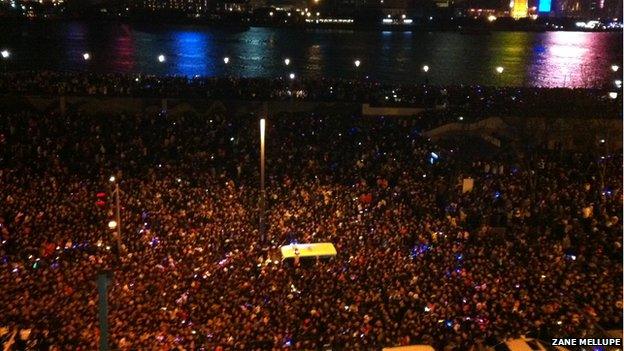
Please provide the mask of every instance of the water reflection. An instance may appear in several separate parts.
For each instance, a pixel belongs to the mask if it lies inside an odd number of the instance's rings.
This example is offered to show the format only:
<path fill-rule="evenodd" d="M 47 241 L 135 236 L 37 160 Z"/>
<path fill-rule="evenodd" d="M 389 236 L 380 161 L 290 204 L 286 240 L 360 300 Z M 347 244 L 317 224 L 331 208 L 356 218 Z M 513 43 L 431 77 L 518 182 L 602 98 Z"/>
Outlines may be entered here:
<path fill-rule="evenodd" d="M 548 32 L 544 34 L 545 39 L 538 45 L 534 46 L 531 70 L 538 85 L 545 86 L 588 87 L 601 84 L 602 72 L 607 72 L 610 64 L 605 58 L 612 49 L 605 45 L 606 41 L 603 33 Z"/>
<path fill-rule="evenodd" d="M 173 35 L 175 58 L 174 71 L 176 75 L 193 76 L 198 75 L 207 76 L 211 76 L 215 75 L 215 68 L 216 62 L 212 47 L 210 35 L 204 32 L 192 31 L 177 31 Z"/>
<path fill-rule="evenodd" d="M 68 22 L 49 25 L 29 23 L 18 26 L 0 25 L 0 45 L 15 49 L 8 69 L 35 69 L 50 68 L 64 70 L 84 69 L 106 72 L 138 72 L 150 74 L 200 75 L 205 76 L 226 75 L 257 77 L 285 76 L 292 71 L 298 76 L 333 77 L 353 77 L 366 75 L 378 80 L 390 82 L 417 83 L 424 81 L 423 65 L 427 64 L 431 69 L 426 75 L 430 82 L 444 84 L 489 84 L 578 87 L 611 84 L 617 76 L 608 67 L 622 60 L 621 33 L 585 33 L 563 32 L 532 33 L 512 32 L 487 35 L 465 35 L 449 32 L 386 32 L 339 30 L 314 30 L 254 28 L 241 32 L 222 30 L 204 27 L 104 24 L 91 24 L 83 22 Z M 93 60 L 86 62 L 82 57 L 83 52 L 90 52 Z M 505 68 L 503 75 L 497 75 L 494 70 L 497 65 Z M 283 65 L 283 57 L 290 57 L 292 63 L 288 68 Z M 167 58 L 167 62 L 159 63 L 157 58 L 162 52 Z M 357 57 L 363 62 L 357 71 L 353 63 Z M 225 56 L 231 58 L 228 66 L 222 62 Z"/>
<path fill-rule="evenodd" d="M 113 71 L 126 73 L 133 72 L 135 68 L 135 43 L 133 31 L 128 25 L 121 25 L 115 34 L 114 39 L 110 44 L 110 54 L 106 53 L 101 53 L 103 57 L 108 57 L 111 63 L 112 69 Z"/>
<path fill-rule="evenodd" d="M 88 62 L 84 60 L 82 55 L 86 52 L 89 52 L 88 47 L 87 38 L 89 37 L 88 26 L 81 22 L 77 22 L 71 23 L 67 26 L 63 39 L 63 43 L 65 50 L 65 56 L 61 57 L 61 61 L 65 66 L 80 69 L 87 69 Z"/>

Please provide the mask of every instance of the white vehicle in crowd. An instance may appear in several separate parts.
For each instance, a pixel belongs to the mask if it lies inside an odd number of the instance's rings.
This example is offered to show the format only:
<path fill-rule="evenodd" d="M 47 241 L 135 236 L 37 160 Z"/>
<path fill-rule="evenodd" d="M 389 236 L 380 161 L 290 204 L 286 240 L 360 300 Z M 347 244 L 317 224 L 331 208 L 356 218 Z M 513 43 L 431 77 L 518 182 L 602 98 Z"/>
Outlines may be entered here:
<path fill-rule="evenodd" d="M 382 351 L 434 351 L 436 350 L 432 347 L 427 345 L 411 345 L 409 346 L 390 347 L 384 348 L 383 347 Z"/>
<path fill-rule="evenodd" d="M 530 338 L 520 338 L 506 341 L 497 345 L 490 350 L 499 351 L 569 351 L 568 349 L 558 346 L 553 346 L 549 343 L 541 340 Z"/>

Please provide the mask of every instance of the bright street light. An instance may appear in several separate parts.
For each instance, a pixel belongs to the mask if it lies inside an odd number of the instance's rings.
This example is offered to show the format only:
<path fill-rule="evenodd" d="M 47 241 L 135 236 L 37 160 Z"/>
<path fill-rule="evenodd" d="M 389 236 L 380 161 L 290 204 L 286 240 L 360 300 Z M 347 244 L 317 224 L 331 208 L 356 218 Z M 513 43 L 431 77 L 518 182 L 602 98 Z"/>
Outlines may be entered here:
<path fill-rule="evenodd" d="M 621 88 L 622 88 L 622 80 L 618 80 L 620 79 L 614 81 L 615 85 L 618 89 Z"/>
<path fill-rule="evenodd" d="M 9 51 L 5 49 L 6 50 L 2 50 L 0 53 L 2 57 L 2 58 L 6 59 L 10 56 L 10 52 Z"/>
<path fill-rule="evenodd" d="M 112 220 L 108 222 L 108 227 L 111 229 L 115 229 L 117 226 L 117 222 L 114 220 Z"/>
<path fill-rule="evenodd" d="M 618 97 L 618 93 L 616 92 L 609 92 L 609 94 L 608 94 L 611 99 L 616 99 Z"/>
<path fill-rule="evenodd" d="M 229 57 L 228 58 L 227 56 L 223 58 L 223 62 L 226 64 L 228 64 L 230 60 Z"/>
<path fill-rule="evenodd" d="M 290 73 L 289 76 L 289 77 L 291 80 L 295 79 L 295 74 L 294 73 Z"/>
<path fill-rule="evenodd" d="M 612 65 L 611 68 L 613 72 L 617 72 L 618 71 L 620 67 L 617 65 Z"/>
<path fill-rule="evenodd" d="M 89 53 L 85 53 L 81 56 L 83 56 L 84 60 L 89 60 L 91 58 Z"/>
<path fill-rule="evenodd" d="M 284 63 L 287 67 L 290 63 L 290 59 L 289 58 L 285 58 L 284 61 Z"/>
<path fill-rule="evenodd" d="M 115 176 L 110 176 L 109 181 L 111 182 L 115 182 L 116 179 Z"/>
<path fill-rule="evenodd" d="M 429 66 L 428 65 L 424 65 L 422 68 L 422 69 L 426 74 L 429 70 Z"/>
<path fill-rule="evenodd" d="M 161 63 L 165 62 L 166 61 L 166 57 L 162 54 L 161 53 L 158 57 L 158 61 Z"/>
<path fill-rule="evenodd" d="M 505 69 L 501 66 L 497 66 L 499 67 L 496 67 L 496 72 L 500 74 L 502 74 L 504 70 Z"/>
<path fill-rule="evenodd" d="M 356 68 L 360 66 L 361 65 L 361 61 L 358 59 L 357 58 L 354 62 L 354 64 Z"/>

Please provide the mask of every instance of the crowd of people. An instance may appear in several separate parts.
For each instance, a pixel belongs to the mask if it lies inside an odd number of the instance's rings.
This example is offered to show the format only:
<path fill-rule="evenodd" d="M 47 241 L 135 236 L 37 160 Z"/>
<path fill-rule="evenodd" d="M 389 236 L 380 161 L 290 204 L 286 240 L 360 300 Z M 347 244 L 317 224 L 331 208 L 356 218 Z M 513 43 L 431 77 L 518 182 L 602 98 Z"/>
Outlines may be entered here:
<path fill-rule="evenodd" d="M 91 115 L 24 112 L 0 112 L 0 340 L 5 350 L 95 350 L 99 339 L 97 275 L 109 271 L 109 340 L 114 350 L 377 350 L 387 346 L 429 344 L 441 350 L 484 350 L 486 346 L 523 335 L 579 337 L 622 322 L 622 192 L 621 153 L 607 148 L 583 152 L 494 150 L 473 140 L 433 142 L 423 137 L 414 119 L 351 116 L 330 111 L 276 115 L 267 121 L 266 232 L 260 233 L 258 123 L 256 116 L 209 115 Z M 334 258 L 282 262 L 276 252 L 282 244 L 332 242 L 338 251 Z M 120 188 L 121 236 L 119 242 L 107 224 L 115 218 L 113 183 Z M 474 179 L 472 188 L 463 185 L 466 178 Z"/>
<path fill-rule="evenodd" d="M 411 84 L 384 84 L 370 79 L 306 78 L 289 79 L 289 77 L 269 78 L 205 77 L 154 76 L 131 74 L 104 74 L 80 72 L 38 72 L 10 72 L 0 75 L 0 94 L 13 94 L 85 96 L 161 97 L 195 99 L 260 100 L 284 100 L 365 103 L 386 106 L 414 106 L 428 108 L 454 106 L 469 116 L 480 116 L 484 114 L 500 116 L 557 117 L 580 117 L 621 118 L 622 93 L 614 98 L 608 94 L 613 92 L 608 89 L 584 89 L 517 87 L 455 86 L 436 86 L 418 82 Z"/>

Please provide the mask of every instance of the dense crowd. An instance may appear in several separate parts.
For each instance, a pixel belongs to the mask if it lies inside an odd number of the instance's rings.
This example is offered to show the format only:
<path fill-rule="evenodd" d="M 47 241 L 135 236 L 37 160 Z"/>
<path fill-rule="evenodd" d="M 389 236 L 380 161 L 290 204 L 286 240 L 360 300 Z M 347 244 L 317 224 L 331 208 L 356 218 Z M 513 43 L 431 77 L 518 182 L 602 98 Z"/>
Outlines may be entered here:
<path fill-rule="evenodd" d="M 369 79 L 312 78 L 290 79 L 286 77 L 273 78 L 201 77 L 158 76 L 127 74 L 105 74 L 77 72 L 13 72 L 0 75 L 0 94 L 14 94 L 88 96 L 156 97 L 195 99 L 260 100 L 284 100 L 365 103 L 384 106 L 412 106 L 428 108 L 453 106 L 465 115 L 482 117 L 483 115 L 545 117 L 551 116 L 621 118 L 622 93 L 614 99 L 609 96 L 610 89 L 580 89 L 520 87 L 452 86 L 436 86 L 416 82 L 412 84 L 385 84 Z"/>
<path fill-rule="evenodd" d="M 261 240 L 258 223 L 258 122 L 254 116 L 84 115 L 63 115 L 23 112 L 0 115 L 0 343 L 8 350 L 96 350 L 98 339 L 96 274 L 112 271 L 109 299 L 110 340 L 114 350 L 377 350 L 382 347 L 423 343 L 450 350 L 481 350 L 502 340 L 532 333 L 540 336 L 591 335 L 598 326 L 620 325 L 622 312 L 622 193 L 621 154 L 606 147 L 582 153 L 490 150 L 471 140 L 434 143 L 422 137 L 413 119 L 365 118 L 329 112 L 271 116 L 267 129 L 266 240 Z M 281 244 L 331 241 L 339 252 L 335 258 L 281 262 L 275 252 Z M 121 189 L 122 246 L 118 247 L 107 224 L 114 217 L 111 174 Z M 463 193 L 463 178 L 473 178 L 474 188 Z"/>

